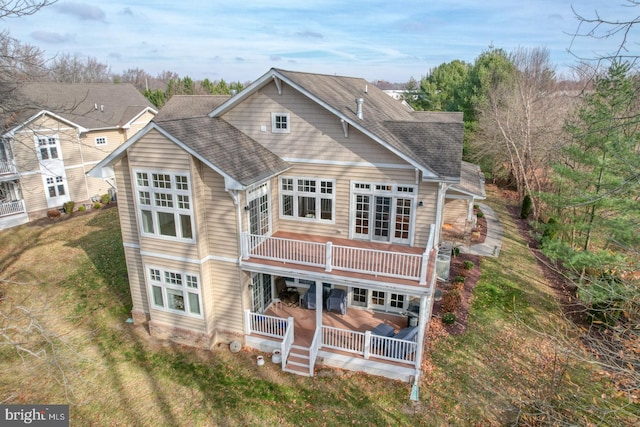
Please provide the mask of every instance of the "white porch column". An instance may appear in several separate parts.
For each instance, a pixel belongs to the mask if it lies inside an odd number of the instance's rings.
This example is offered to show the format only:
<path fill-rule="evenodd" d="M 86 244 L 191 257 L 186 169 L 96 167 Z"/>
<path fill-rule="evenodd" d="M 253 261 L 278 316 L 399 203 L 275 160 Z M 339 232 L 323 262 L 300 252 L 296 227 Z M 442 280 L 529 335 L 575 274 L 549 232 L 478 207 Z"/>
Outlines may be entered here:
<path fill-rule="evenodd" d="M 417 337 L 416 359 L 415 364 L 416 372 L 420 372 L 424 349 L 424 344 L 426 329 L 431 316 L 431 306 L 430 302 L 432 298 L 431 294 L 428 296 L 424 295 L 420 297 L 420 308 L 418 325 L 419 331 Z"/>
<path fill-rule="evenodd" d="M 316 331 L 322 328 L 323 301 L 323 286 L 322 282 L 316 281 L 316 296 L 315 294 L 316 302 L 316 325 L 315 329 Z"/>

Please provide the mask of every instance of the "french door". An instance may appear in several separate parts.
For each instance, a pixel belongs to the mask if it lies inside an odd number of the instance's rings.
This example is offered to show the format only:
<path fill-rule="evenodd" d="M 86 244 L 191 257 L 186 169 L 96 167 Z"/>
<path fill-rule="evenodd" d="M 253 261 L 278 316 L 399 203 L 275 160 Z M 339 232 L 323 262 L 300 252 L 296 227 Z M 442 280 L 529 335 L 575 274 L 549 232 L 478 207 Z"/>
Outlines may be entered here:
<path fill-rule="evenodd" d="M 263 313 L 270 304 L 271 304 L 273 296 L 272 291 L 272 275 L 254 273 L 251 278 L 252 282 L 252 306 L 254 312 L 259 313 Z"/>
<path fill-rule="evenodd" d="M 415 201 L 413 197 L 405 197 L 393 195 L 360 194 L 354 192 L 352 234 L 354 238 L 382 242 L 410 244 L 412 231 L 412 218 Z"/>

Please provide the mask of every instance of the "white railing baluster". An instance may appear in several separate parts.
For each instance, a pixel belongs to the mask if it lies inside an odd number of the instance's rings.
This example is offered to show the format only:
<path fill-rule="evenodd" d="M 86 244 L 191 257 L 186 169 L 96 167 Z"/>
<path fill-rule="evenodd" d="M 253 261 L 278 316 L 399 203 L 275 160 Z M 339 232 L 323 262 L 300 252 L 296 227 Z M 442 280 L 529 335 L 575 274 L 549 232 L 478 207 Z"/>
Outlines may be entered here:
<path fill-rule="evenodd" d="M 418 254 L 385 251 L 338 245 L 331 242 L 321 243 L 246 234 L 242 236 L 245 253 L 244 260 L 251 257 L 323 268 L 328 272 L 335 270 L 355 272 L 414 280 L 419 280 L 421 285 L 426 283 L 428 264 L 428 253 Z"/>

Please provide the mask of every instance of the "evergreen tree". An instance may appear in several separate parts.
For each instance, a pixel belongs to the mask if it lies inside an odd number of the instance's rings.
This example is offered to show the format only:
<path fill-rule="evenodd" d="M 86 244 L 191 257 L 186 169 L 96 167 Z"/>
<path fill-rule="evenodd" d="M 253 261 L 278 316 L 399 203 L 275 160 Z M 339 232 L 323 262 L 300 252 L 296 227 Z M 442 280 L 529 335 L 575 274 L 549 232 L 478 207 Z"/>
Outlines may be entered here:
<path fill-rule="evenodd" d="M 613 62 L 607 73 L 596 80 L 593 93 L 586 95 L 583 106 L 579 109 L 575 118 L 567 123 L 566 129 L 571 141 L 563 148 L 563 160 L 554 166 L 555 194 L 546 194 L 546 199 L 556 210 L 560 228 L 560 245 L 550 249 L 567 264 L 579 271 L 596 266 L 601 271 L 621 271 L 629 268 L 637 259 L 640 243 L 640 144 L 638 100 L 637 93 L 639 88 L 637 76 L 632 75 L 630 64 Z M 611 253 L 618 253 L 623 257 L 611 257 Z"/>

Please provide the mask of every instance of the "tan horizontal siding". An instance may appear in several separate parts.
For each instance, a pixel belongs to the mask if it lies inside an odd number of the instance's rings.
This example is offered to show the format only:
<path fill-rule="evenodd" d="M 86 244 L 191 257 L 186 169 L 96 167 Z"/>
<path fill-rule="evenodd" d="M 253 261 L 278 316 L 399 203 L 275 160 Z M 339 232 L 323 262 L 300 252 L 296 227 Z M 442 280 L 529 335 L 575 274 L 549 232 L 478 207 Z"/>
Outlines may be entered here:
<path fill-rule="evenodd" d="M 232 199 L 229 193 L 225 190 L 223 177 L 210 169 L 206 169 L 203 174 L 203 191 L 200 198 L 196 203 L 204 205 L 197 219 L 206 221 L 206 236 L 202 237 L 207 239 L 208 248 L 206 248 L 207 254 L 220 257 L 231 258 L 238 258 L 240 254 L 238 241 L 237 208 Z M 241 212 L 244 216 L 245 211 L 241 208 Z"/>
<path fill-rule="evenodd" d="M 145 279 L 145 275 L 141 257 L 138 249 L 126 247 L 124 249 L 127 268 L 133 308 L 134 311 L 139 310 L 149 313 L 149 303 Z"/>
<path fill-rule="evenodd" d="M 379 163 L 406 164 L 406 162 L 365 135 L 350 127 L 346 138 L 339 118 L 296 91 L 285 85 L 281 96 L 277 94 L 275 84 L 269 84 L 223 116 L 226 120 L 283 158 L 294 159 L 306 159 L 377 164 Z M 290 113 L 291 133 L 271 133 L 271 112 Z M 267 131 L 262 131 L 263 126 Z"/>
<path fill-rule="evenodd" d="M 21 192 L 25 201 L 26 207 L 28 212 L 34 212 L 48 209 L 47 208 L 47 203 L 42 176 L 38 174 L 22 176 L 20 179 Z"/>
<path fill-rule="evenodd" d="M 122 233 L 123 238 L 123 242 L 128 243 L 139 244 L 139 237 L 137 221 L 137 216 L 133 199 L 133 192 L 130 171 L 127 157 L 126 156 L 115 166 L 115 172 L 116 184 L 118 188 L 117 196 L 118 202 L 118 208 Z"/>
<path fill-rule="evenodd" d="M 123 130 L 106 130 L 104 131 L 94 131 L 88 132 L 82 140 L 82 154 L 84 163 L 94 163 L 100 161 L 117 148 L 125 141 Z M 103 145 L 96 145 L 96 138 L 101 137 L 106 138 L 107 143 Z"/>
<path fill-rule="evenodd" d="M 132 169 L 141 168 L 152 170 L 190 171 L 190 155 L 155 130 L 152 130 L 135 143 L 128 150 L 129 163 Z"/>
<path fill-rule="evenodd" d="M 77 202 L 84 201 L 88 200 L 87 193 L 87 182 L 83 168 L 75 168 L 71 169 L 66 169 L 65 171 L 67 182 L 68 190 L 69 190 L 67 195 L 69 200 Z"/>
<path fill-rule="evenodd" d="M 468 200 L 456 199 L 447 199 L 445 203 L 445 208 L 444 223 L 457 224 L 464 224 L 466 221 L 468 212 L 469 204 Z"/>
<path fill-rule="evenodd" d="M 175 313 L 168 312 L 151 308 L 150 311 L 150 320 L 168 325 L 173 327 L 185 329 L 195 332 L 201 332 L 206 333 L 206 326 L 203 318 L 197 318 Z"/>
<path fill-rule="evenodd" d="M 438 192 L 438 184 L 432 183 L 421 183 L 417 200 L 423 202 L 423 207 L 416 207 L 416 226 L 414 246 L 425 248 L 429 238 L 431 225 L 435 224 L 437 207 L 436 207 Z"/>
<path fill-rule="evenodd" d="M 131 123 L 129 128 L 125 130 L 126 134 L 124 138 L 125 140 L 130 138 L 136 134 L 140 130 L 146 126 L 154 117 L 155 115 L 147 111 L 133 122 Z"/>
<path fill-rule="evenodd" d="M 244 274 L 240 273 L 238 265 L 230 263 L 213 261 L 207 264 L 209 265 L 211 281 L 207 283 L 207 296 L 213 300 L 214 312 L 213 324 L 216 330 L 229 331 L 239 333 L 243 333 L 243 288 L 249 288 L 240 283 Z"/>

